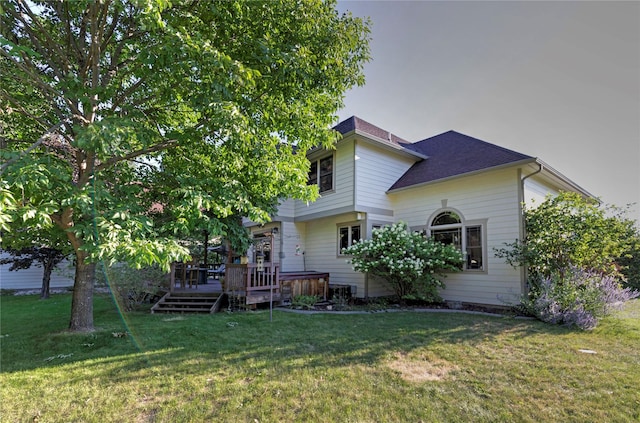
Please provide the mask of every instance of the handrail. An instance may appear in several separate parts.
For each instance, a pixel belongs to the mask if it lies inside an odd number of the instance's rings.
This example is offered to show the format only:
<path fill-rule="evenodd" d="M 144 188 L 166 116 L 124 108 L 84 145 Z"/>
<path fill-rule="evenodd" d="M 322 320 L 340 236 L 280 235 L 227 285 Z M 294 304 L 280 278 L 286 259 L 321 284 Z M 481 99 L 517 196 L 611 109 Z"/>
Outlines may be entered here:
<path fill-rule="evenodd" d="M 247 291 L 273 289 L 279 289 L 279 263 L 268 263 L 264 265 L 264 270 L 259 273 L 257 264 L 250 263 L 246 266 L 248 267 L 247 278 Z"/>
<path fill-rule="evenodd" d="M 225 290 L 228 291 L 232 290 L 236 291 L 245 290 L 247 293 L 251 291 L 266 290 L 273 289 L 278 291 L 280 287 L 279 274 L 279 263 L 265 263 L 263 272 L 258 272 L 258 267 L 256 263 L 249 263 L 247 264 L 228 264 L 225 270 Z"/>

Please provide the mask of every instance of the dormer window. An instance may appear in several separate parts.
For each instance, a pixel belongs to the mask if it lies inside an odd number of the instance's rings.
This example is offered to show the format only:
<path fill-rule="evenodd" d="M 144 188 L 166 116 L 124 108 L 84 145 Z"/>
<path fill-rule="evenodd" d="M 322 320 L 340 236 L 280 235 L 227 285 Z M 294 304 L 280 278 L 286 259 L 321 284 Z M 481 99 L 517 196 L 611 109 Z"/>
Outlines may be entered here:
<path fill-rule="evenodd" d="M 311 161 L 308 182 L 309 186 L 314 184 L 318 185 L 319 193 L 322 193 L 333 190 L 333 155 L 323 158 Z"/>

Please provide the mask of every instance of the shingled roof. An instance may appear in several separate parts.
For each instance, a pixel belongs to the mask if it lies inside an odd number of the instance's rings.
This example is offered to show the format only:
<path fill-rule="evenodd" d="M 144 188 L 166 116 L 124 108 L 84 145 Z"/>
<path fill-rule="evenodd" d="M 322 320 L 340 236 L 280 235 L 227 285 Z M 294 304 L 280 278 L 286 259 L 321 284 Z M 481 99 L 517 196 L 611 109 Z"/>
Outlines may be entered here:
<path fill-rule="evenodd" d="M 470 173 L 519 162 L 536 160 L 536 158 L 504 148 L 489 143 L 454 131 L 449 131 L 442 134 L 411 144 L 403 144 L 404 147 L 428 157 L 428 159 L 417 162 L 401 177 L 391 186 L 390 191 Z"/>
<path fill-rule="evenodd" d="M 337 124 L 333 129 L 339 131 L 342 135 L 346 135 L 353 131 L 363 134 L 371 136 L 381 141 L 398 146 L 405 146 L 411 143 L 395 135 L 390 132 L 376 126 L 356 116 L 352 116 Z"/>

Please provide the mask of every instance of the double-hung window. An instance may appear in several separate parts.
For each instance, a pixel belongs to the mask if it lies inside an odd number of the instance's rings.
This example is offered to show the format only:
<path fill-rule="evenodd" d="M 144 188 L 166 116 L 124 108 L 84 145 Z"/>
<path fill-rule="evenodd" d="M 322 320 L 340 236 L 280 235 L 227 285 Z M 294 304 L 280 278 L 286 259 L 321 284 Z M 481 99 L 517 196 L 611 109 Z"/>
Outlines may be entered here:
<path fill-rule="evenodd" d="M 453 211 L 444 211 L 437 214 L 429 223 L 429 233 L 434 239 L 443 243 L 455 245 L 464 254 L 464 262 L 462 266 L 463 270 L 476 270 L 481 271 L 485 270 L 484 257 L 484 245 L 483 224 L 472 224 L 469 222 L 465 222 L 459 214 Z"/>
<path fill-rule="evenodd" d="M 333 155 L 322 158 L 311 161 L 308 179 L 308 184 L 311 185 L 315 184 L 318 185 L 319 194 L 333 190 Z"/>
<path fill-rule="evenodd" d="M 357 242 L 361 239 L 361 224 L 355 224 L 353 225 L 340 225 L 338 228 L 338 254 L 341 255 L 344 248 L 347 248 Z"/>

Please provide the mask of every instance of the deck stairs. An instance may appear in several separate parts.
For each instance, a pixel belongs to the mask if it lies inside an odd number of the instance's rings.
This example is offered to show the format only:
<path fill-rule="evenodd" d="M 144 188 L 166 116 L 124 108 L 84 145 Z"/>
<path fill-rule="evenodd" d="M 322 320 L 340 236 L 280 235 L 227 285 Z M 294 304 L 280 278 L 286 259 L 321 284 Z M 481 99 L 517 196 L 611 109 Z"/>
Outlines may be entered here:
<path fill-rule="evenodd" d="M 166 293 L 151 309 L 151 313 L 214 313 L 218 311 L 223 300 L 223 294 L 217 293 Z"/>

